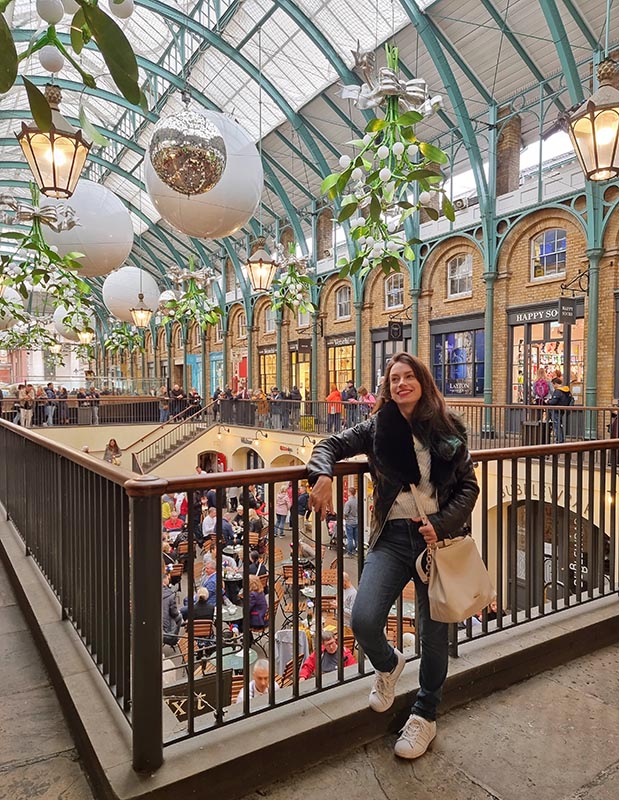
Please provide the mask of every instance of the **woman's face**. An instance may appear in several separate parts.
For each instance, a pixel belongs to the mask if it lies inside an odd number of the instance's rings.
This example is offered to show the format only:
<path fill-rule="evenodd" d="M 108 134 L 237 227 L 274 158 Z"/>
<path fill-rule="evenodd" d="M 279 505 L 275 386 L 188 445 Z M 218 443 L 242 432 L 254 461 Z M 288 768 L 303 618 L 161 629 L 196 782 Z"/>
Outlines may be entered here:
<path fill-rule="evenodd" d="M 391 397 L 398 407 L 401 413 L 407 417 L 411 415 L 417 402 L 422 397 L 422 388 L 414 373 L 413 369 L 407 364 L 403 362 L 397 362 L 391 369 L 389 377 L 389 388 Z"/>

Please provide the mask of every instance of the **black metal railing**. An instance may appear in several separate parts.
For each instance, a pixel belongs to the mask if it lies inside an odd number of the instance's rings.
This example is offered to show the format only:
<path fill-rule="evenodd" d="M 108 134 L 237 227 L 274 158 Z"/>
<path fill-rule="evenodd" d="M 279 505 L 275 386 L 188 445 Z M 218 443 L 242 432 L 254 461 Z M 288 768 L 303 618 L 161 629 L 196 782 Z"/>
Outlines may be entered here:
<path fill-rule="evenodd" d="M 201 435 L 213 424 L 212 407 L 208 406 L 192 413 L 191 407 L 172 418 L 168 422 L 160 427 L 160 433 L 154 432 L 145 438 L 149 440 L 147 444 L 138 450 L 134 450 L 132 455 L 133 459 L 134 471 L 147 472 L 153 469 L 168 458 L 179 449 L 193 441 Z"/>
<path fill-rule="evenodd" d="M 299 517 L 299 492 L 306 474 L 303 466 L 162 480 L 148 474 L 122 482 L 130 474 L 0 422 L 0 442 L 8 456 L 0 462 L 0 496 L 26 546 L 58 597 L 63 615 L 72 621 L 132 726 L 134 768 L 154 771 L 161 763 L 165 746 L 257 714 L 267 714 L 270 709 L 367 674 L 371 669 L 347 625 L 344 585 L 345 571 L 356 585 L 364 564 L 370 501 L 365 463 L 347 462 L 337 465 L 334 492 L 336 513 L 330 522 Z M 452 656 L 470 639 L 492 634 L 592 601 L 618 590 L 617 469 L 619 439 L 473 452 L 482 492 L 470 522 L 497 589 L 497 610 L 487 609 L 451 631 Z M 171 628 L 162 616 L 162 496 L 185 492 L 187 499 L 184 528 L 177 537 L 168 574 L 178 588 L 178 607 L 186 600 L 184 626 Z M 390 613 L 386 633 L 412 659 L 416 654 L 414 585 L 408 585 Z M 268 614 L 266 629 L 252 631 L 249 580 L 250 553 L 257 548 L 268 575 L 265 598 Z M 338 661 L 335 671 L 325 673 L 318 658 L 314 672 L 303 682 L 299 670 L 311 647 L 318 648 L 323 625 L 338 631 Z M 358 487 L 359 509 L 358 552 L 352 559 L 345 555 L 344 498 L 351 482 Z M 279 487 L 291 483 L 290 529 L 285 541 L 276 537 L 275 499 Z M 205 559 L 213 561 L 216 578 L 209 584 L 214 622 L 205 624 L 196 618 L 197 587 L 210 581 Z M 220 534 L 205 538 L 201 497 L 207 487 L 216 491 L 215 530 Z M 267 693 L 259 698 L 249 696 L 255 658 L 265 657 L 269 670 Z M 225 526 L 226 488 L 239 486 L 244 511 L 231 530 Z M 161 696 L 182 726 L 164 739 Z M 261 533 L 251 521 L 249 509 L 263 500 L 266 526 Z M 169 642 L 166 662 L 161 670 L 163 630 Z M 345 647 L 353 652 L 355 664 L 344 665 Z M 222 590 L 224 585 L 235 600 L 231 610 Z M 243 702 L 234 702 L 238 688 L 243 690 Z"/>
<path fill-rule="evenodd" d="M 0 494 L 5 510 L 24 542 L 27 552 L 37 564 L 58 599 L 63 619 L 69 620 L 76 630 L 120 707 L 127 713 L 131 704 L 129 571 L 130 567 L 129 532 L 129 500 L 123 487 L 130 473 L 89 456 L 44 440 L 39 436 L 0 421 Z"/>
<path fill-rule="evenodd" d="M 551 406 L 494 404 L 488 405 L 477 402 L 459 402 L 448 400 L 448 406 L 463 419 L 469 433 L 469 445 L 476 449 L 555 443 L 563 441 L 616 438 L 619 434 L 617 408 L 613 407 Z M 225 424 L 265 429 L 286 430 L 310 434 L 325 435 L 348 428 L 367 418 L 371 414 L 372 404 L 353 401 L 335 403 L 304 401 L 274 400 L 267 404 L 249 400 L 224 399 L 214 406 L 215 420 Z"/>

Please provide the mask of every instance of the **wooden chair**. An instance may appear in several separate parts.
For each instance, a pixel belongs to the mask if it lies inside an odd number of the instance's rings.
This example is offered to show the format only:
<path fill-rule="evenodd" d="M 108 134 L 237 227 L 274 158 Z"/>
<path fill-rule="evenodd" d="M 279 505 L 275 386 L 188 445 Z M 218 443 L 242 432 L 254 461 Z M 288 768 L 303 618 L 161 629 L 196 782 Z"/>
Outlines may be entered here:
<path fill-rule="evenodd" d="M 244 685 L 244 675 L 232 675 L 231 704 L 235 704 L 237 700 L 239 692 L 240 692 Z"/>
<path fill-rule="evenodd" d="M 283 674 L 278 680 L 278 682 L 282 688 L 293 685 L 293 676 L 298 673 L 302 665 L 304 658 L 303 654 L 299 653 L 296 659 L 291 659 L 286 665 Z"/>
<path fill-rule="evenodd" d="M 181 586 L 180 586 L 182 577 L 184 570 L 184 563 L 176 563 L 172 565 L 172 568 L 169 574 L 170 576 L 170 583 L 176 591 L 180 591 Z"/>
<path fill-rule="evenodd" d="M 397 642 L 398 628 L 398 620 L 397 616 L 389 616 L 387 620 L 386 631 L 386 636 L 389 641 L 394 644 Z M 402 633 L 415 633 L 415 629 L 412 617 L 403 616 L 402 621 Z"/>
<path fill-rule="evenodd" d="M 263 591 L 267 592 L 266 591 L 268 583 L 269 577 L 268 573 L 266 573 L 257 576 L 262 586 Z"/>
<path fill-rule="evenodd" d="M 321 585 L 337 586 L 337 570 L 333 568 L 328 569 L 323 569 L 321 573 Z"/>
<path fill-rule="evenodd" d="M 294 565 L 290 564 L 283 564 L 282 567 L 284 582 L 285 587 L 288 589 L 292 588 L 294 581 Z M 312 584 L 312 579 L 305 576 L 303 567 L 299 565 L 297 567 L 298 583 L 299 587 L 304 587 Z"/>
<path fill-rule="evenodd" d="M 409 581 L 411 582 L 407 583 L 402 592 L 402 598 L 405 600 L 415 600 L 415 586 L 413 581 Z"/>
<path fill-rule="evenodd" d="M 182 541 L 184 542 L 179 543 L 177 550 L 177 554 L 179 557 L 184 556 L 188 556 L 189 544 L 187 541 Z"/>
<path fill-rule="evenodd" d="M 257 550 L 259 544 L 260 538 L 260 534 L 256 532 L 248 532 L 248 538 L 250 550 Z"/>

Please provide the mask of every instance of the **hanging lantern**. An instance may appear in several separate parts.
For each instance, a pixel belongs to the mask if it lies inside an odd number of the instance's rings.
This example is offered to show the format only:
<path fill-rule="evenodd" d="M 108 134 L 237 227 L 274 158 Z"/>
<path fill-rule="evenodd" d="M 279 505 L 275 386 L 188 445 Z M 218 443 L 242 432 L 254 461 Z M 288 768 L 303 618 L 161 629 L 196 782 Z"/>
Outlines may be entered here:
<path fill-rule="evenodd" d="M 83 330 L 78 333 L 78 338 L 81 345 L 89 345 L 93 342 L 95 334 L 92 329 L 87 328 Z"/>
<path fill-rule="evenodd" d="M 22 123 L 22 132 L 16 135 L 40 191 L 46 196 L 60 198 L 68 198 L 72 195 L 82 170 L 91 145 L 82 138 L 82 132 L 74 129 L 58 111 L 61 95 L 60 89 L 54 85 L 46 85 L 45 96 L 52 110 L 52 126 L 48 132 L 42 132 L 36 127 Z"/>
<path fill-rule="evenodd" d="M 619 176 L 619 90 L 616 86 L 618 75 L 617 64 L 609 58 L 598 65 L 598 73 L 599 89 L 570 116 L 568 132 L 586 178 L 593 181 L 605 181 Z"/>
<path fill-rule="evenodd" d="M 151 309 L 147 308 L 144 302 L 144 296 L 141 291 L 138 295 L 138 305 L 130 309 L 130 313 L 134 324 L 137 328 L 147 328 L 150 322 L 153 312 Z"/>
<path fill-rule="evenodd" d="M 48 348 L 49 352 L 54 355 L 58 355 L 61 353 L 62 349 L 62 344 L 59 342 L 55 342 L 55 343 L 50 345 Z"/>
<path fill-rule="evenodd" d="M 254 292 L 268 292 L 270 288 L 278 267 L 277 263 L 274 259 L 263 247 L 259 247 L 248 259 L 246 266 L 249 279 Z"/>

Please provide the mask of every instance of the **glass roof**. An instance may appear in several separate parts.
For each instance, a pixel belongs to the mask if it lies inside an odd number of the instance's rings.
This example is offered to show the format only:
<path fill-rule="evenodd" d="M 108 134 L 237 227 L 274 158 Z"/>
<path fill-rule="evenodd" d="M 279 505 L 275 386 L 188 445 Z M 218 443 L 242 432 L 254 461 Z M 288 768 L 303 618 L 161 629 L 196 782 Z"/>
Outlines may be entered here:
<path fill-rule="evenodd" d="M 556 4 L 566 36 L 562 45 L 554 44 L 541 0 L 339 0 L 136 0 L 134 15 L 120 23 L 140 59 L 140 80 L 149 100 L 150 119 L 121 100 L 97 50 L 86 47 L 79 58 L 80 66 L 96 77 L 99 90 L 82 94 L 79 74 L 67 63 L 57 78 L 63 88 L 62 113 L 75 121 L 82 98 L 90 120 L 114 136 L 108 148 L 93 147 L 87 177 L 102 181 L 132 208 L 134 230 L 158 255 L 163 271 L 173 258 L 159 236 L 172 234 L 141 187 L 143 153 L 151 139 L 154 120 L 182 109 L 180 90 L 187 85 L 193 96 L 192 108 L 213 107 L 233 115 L 255 141 L 262 137 L 267 176 L 263 202 L 286 222 L 291 205 L 295 214 L 317 198 L 322 177 L 335 166 L 348 141 L 366 126 L 364 116 L 339 94 L 341 83 L 352 81 L 353 50 L 376 50 L 378 66 L 383 64 L 382 44 L 391 39 L 399 46 L 403 78 L 424 77 L 433 91 L 444 96 L 444 111 L 419 125 L 419 136 L 454 148 L 453 172 L 468 171 L 477 146 L 482 161 L 488 156 L 488 99 L 507 108 L 513 97 L 522 113 L 522 144 L 529 144 L 540 135 L 540 121 L 528 107 L 530 96 L 538 100 L 541 78 L 555 107 L 543 113 L 552 122 L 560 109 L 572 106 L 564 69 L 565 43 L 584 81 L 589 74 L 591 52 L 604 30 L 606 0 Z M 4 184 L 28 181 L 28 169 L 15 166 L 23 160 L 19 148 L 10 139 L 28 113 L 25 91 L 19 84 L 0 99 L 0 133 Z M 6 15 L 23 51 L 34 32 L 44 30 L 33 0 L 17 0 Z M 43 83 L 47 75 L 35 54 L 24 64 L 25 73 Z M 471 120 L 475 148 L 462 138 L 463 120 Z M 196 247 L 185 235 L 173 233 L 173 246 Z M 202 242 L 205 249 L 219 255 L 221 242 Z M 61 36 L 69 33 L 69 15 L 56 27 Z M 253 232 L 250 224 L 235 237 L 241 240 Z"/>

